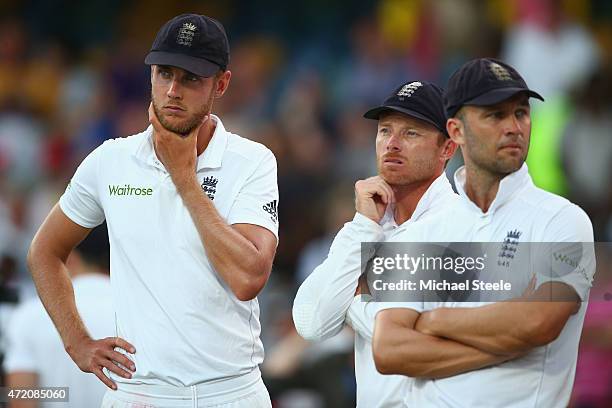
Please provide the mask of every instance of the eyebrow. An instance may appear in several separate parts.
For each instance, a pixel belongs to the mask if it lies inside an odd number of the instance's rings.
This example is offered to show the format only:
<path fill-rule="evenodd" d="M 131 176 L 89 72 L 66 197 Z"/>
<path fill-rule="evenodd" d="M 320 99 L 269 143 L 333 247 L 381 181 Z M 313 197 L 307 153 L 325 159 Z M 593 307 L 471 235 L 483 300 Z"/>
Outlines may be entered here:
<path fill-rule="evenodd" d="M 501 109 L 501 104 L 495 104 L 497 105 L 485 106 L 483 107 L 486 112 L 490 112 L 495 111 Z M 526 107 L 530 107 L 529 98 L 524 98 L 526 99 L 521 99 L 519 102 L 519 106 Z"/>
<path fill-rule="evenodd" d="M 195 76 L 199 78 L 203 78 L 203 77 L 190 71 L 188 71 L 184 69 L 179 67 L 175 67 L 170 65 L 159 65 L 160 64 L 157 65 L 158 69 L 173 70 L 171 69 L 175 68 L 184 75 L 191 75 Z"/>
<path fill-rule="evenodd" d="M 423 127 L 416 126 L 412 125 L 409 125 L 405 126 L 399 126 L 397 130 L 400 131 L 409 131 L 422 132 L 428 130 Z M 386 122 L 379 122 L 378 126 L 379 128 L 384 127 L 392 127 L 392 123 Z"/>

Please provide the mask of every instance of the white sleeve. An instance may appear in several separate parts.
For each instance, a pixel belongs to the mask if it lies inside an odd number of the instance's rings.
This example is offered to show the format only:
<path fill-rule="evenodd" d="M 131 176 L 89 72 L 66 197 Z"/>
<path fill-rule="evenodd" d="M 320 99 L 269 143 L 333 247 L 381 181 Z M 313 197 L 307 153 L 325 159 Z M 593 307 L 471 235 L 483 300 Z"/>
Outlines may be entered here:
<path fill-rule="evenodd" d="M 266 152 L 252 175 L 246 181 L 233 204 L 228 216 L 227 221 L 229 225 L 242 223 L 258 225 L 270 230 L 278 238 L 278 202 L 279 198 L 277 180 L 277 165 L 276 160 L 272 152 L 266 149 Z"/>
<path fill-rule="evenodd" d="M 61 210 L 74 222 L 86 228 L 92 228 L 98 226 L 104 221 L 105 217 L 100 199 L 99 186 L 99 164 L 101 152 L 104 145 L 97 148 L 87 156 L 79 166 L 61 198 L 59 202 Z"/>
<path fill-rule="evenodd" d="M 372 302 L 372 297 L 368 295 L 363 295 L 359 296 L 355 296 L 347 312 L 346 319 L 346 323 L 352 327 L 354 331 L 369 341 L 372 342 L 375 318 L 377 311 L 380 310 L 380 302 Z"/>
<path fill-rule="evenodd" d="M 39 368 L 36 362 L 36 357 L 34 353 L 34 346 L 31 344 L 33 329 L 32 325 L 33 321 L 22 304 L 11 316 L 7 330 L 7 345 L 5 358 L 3 364 L 5 373 L 18 372 L 37 372 Z"/>
<path fill-rule="evenodd" d="M 594 237 L 591 221 L 583 210 L 573 204 L 565 208 L 556 215 L 547 226 L 545 238 L 548 242 L 545 244 L 550 247 L 544 252 L 547 258 L 542 269 L 537 271 L 537 287 L 546 282 L 562 282 L 572 287 L 582 301 L 586 301 L 594 277 L 595 269 Z"/>
<path fill-rule="evenodd" d="M 341 330 L 344 324 L 346 313 L 353 299 L 359 278 L 362 273 L 362 242 L 380 242 L 384 237 L 382 227 L 363 215 L 357 213 L 352 221 L 346 224 L 335 237 L 326 260 L 313 271 L 301 285 L 294 301 L 293 310 L 293 319 L 298 333 L 307 340 L 322 340 L 333 336 Z M 369 258 L 374 254 L 374 246 L 364 246 L 373 253 L 363 255 Z"/>

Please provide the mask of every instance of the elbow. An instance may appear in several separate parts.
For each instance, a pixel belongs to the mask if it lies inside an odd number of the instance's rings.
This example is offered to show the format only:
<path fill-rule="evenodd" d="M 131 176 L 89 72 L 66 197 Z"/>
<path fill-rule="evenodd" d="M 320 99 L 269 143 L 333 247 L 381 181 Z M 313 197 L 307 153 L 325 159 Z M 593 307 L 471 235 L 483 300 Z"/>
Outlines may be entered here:
<path fill-rule="evenodd" d="M 316 342 L 321 340 L 320 336 L 318 336 L 317 332 L 310 327 L 308 327 L 304 325 L 298 325 L 298 324 L 294 322 L 296 330 L 301 337 L 305 340 L 306 340 L 310 342 Z"/>
<path fill-rule="evenodd" d="M 241 301 L 249 301 L 255 299 L 256 297 L 265 285 L 265 280 L 262 284 L 258 281 L 251 281 L 242 285 L 234 290 L 234 293 L 237 299 Z"/>
<path fill-rule="evenodd" d="M 524 326 L 526 326 L 522 338 L 523 336 L 526 340 L 527 349 L 544 346 L 556 340 L 559 336 L 564 326 L 565 322 L 550 316 L 547 316 L 543 313 L 535 313 Z"/>
<path fill-rule="evenodd" d="M 238 300 L 243 301 L 243 302 L 252 300 L 257 296 L 258 292 L 242 290 L 241 291 L 237 291 L 236 296 Z"/>
<path fill-rule="evenodd" d="M 410 364 L 399 364 L 397 357 L 393 352 L 393 350 L 387 347 L 373 347 L 373 354 L 376 370 L 383 375 L 399 375 L 399 374 L 411 377 L 417 377 L 418 373 L 412 371 Z"/>
<path fill-rule="evenodd" d="M 532 346 L 536 347 L 540 346 L 544 346 L 556 340 L 559 336 L 562 330 L 562 326 L 560 327 L 553 325 L 549 324 L 545 326 L 547 327 L 542 327 L 533 334 L 531 342 Z"/>
<path fill-rule="evenodd" d="M 380 374 L 387 375 L 395 374 L 395 370 L 393 364 L 393 360 L 389 358 L 388 354 L 383 352 L 378 352 L 374 351 L 373 353 L 375 365 L 376 369 Z"/>
<path fill-rule="evenodd" d="M 238 276 L 240 276 L 235 282 L 232 288 L 234 295 L 241 301 L 249 301 L 254 299 L 261 291 L 265 286 L 270 275 L 272 267 L 271 262 L 266 262 L 257 259 L 243 266 Z"/>
<path fill-rule="evenodd" d="M 397 368 L 395 364 L 396 360 L 393 355 L 392 348 L 388 346 L 384 340 L 375 335 L 373 339 L 372 346 L 372 353 L 376 368 L 379 373 L 384 375 L 397 374 Z"/>
<path fill-rule="evenodd" d="M 379 373 L 385 375 L 402 375 L 413 378 L 435 378 L 427 367 L 418 362 L 418 356 L 404 359 L 402 355 L 402 359 L 398 358 L 398 355 L 394 353 L 392 347 L 386 347 L 381 347 L 373 346 L 373 356 L 376 368 Z"/>
<path fill-rule="evenodd" d="M 320 336 L 318 335 L 318 331 L 313 323 L 313 317 L 312 310 L 313 306 L 309 303 L 308 304 L 298 303 L 298 299 L 297 296 L 292 309 L 292 315 L 295 328 L 299 335 L 306 340 L 311 342 L 320 340 Z"/>

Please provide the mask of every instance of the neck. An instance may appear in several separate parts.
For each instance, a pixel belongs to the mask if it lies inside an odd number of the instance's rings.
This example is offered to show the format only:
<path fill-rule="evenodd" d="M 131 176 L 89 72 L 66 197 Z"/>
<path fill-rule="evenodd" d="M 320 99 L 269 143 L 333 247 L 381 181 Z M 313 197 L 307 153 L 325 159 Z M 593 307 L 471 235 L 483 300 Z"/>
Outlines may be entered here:
<path fill-rule="evenodd" d="M 496 196 L 499 189 L 500 181 L 503 179 L 504 175 L 487 172 L 473 166 L 466 166 L 466 174 L 465 191 L 470 200 L 476 204 L 483 212 L 487 212 Z"/>
<path fill-rule="evenodd" d="M 203 124 L 198 133 L 197 138 L 197 155 L 200 156 L 205 150 L 209 144 L 215 131 L 216 127 L 216 122 L 209 116 L 208 120 Z"/>
<path fill-rule="evenodd" d="M 391 186 L 395 195 L 395 206 L 394 217 L 395 221 L 399 226 L 411 218 L 420 200 L 427 190 L 435 180 L 435 178 L 430 180 L 420 182 L 407 185 Z"/>

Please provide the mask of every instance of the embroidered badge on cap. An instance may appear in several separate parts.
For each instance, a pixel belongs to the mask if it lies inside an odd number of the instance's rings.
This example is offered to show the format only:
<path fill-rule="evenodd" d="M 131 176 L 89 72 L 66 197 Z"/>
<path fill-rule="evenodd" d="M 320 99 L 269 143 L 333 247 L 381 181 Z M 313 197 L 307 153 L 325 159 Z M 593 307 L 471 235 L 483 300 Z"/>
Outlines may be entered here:
<path fill-rule="evenodd" d="M 489 63 L 489 68 L 498 80 L 503 81 L 508 80 L 512 80 L 512 77 L 508 70 L 504 67 L 494 62 Z"/>
<path fill-rule="evenodd" d="M 185 22 L 181 27 L 177 36 L 177 42 L 178 44 L 190 47 L 192 44 L 193 39 L 197 28 L 195 24 L 189 22 Z"/>
<path fill-rule="evenodd" d="M 403 97 L 401 96 L 409 97 L 420 87 L 423 85 L 421 82 L 417 81 L 406 84 L 406 85 L 403 86 L 397 94 L 397 96 Z"/>

